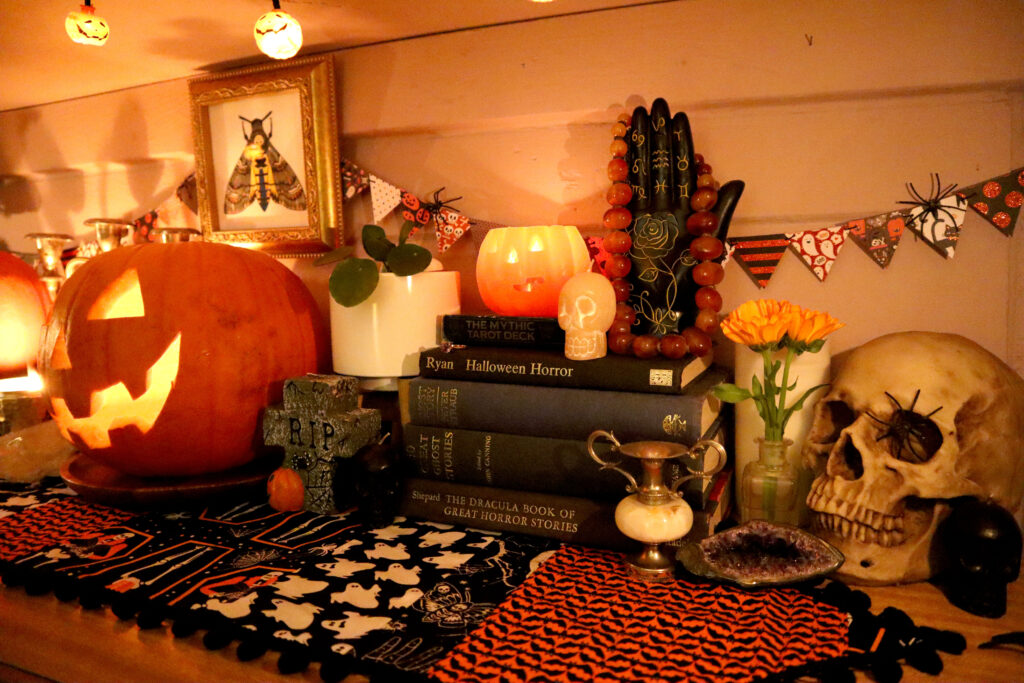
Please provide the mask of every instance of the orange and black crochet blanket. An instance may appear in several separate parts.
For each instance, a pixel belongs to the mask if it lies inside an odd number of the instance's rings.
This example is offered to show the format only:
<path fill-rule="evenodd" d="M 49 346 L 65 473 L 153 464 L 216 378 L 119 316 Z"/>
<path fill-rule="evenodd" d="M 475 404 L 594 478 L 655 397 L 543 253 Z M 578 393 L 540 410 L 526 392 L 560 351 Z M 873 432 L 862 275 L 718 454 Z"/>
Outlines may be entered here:
<path fill-rule="evenodd" d="M 242 660 L 278 651 L 278 668 L 286 674 L 317 666 L 323 681 L 334 681 L 356 671 L 376 680 L 489 681 L 734 681 L 818 679 L 843 680 L 855 669 L 869 670 L 878 681 L 897 681 L 903 664 L 936 673 L 943 666 L 937 650 L 956 651 L 963 638 L 915 625 L 904 613 L 889 609 L 874 615 L 866 596 L 834 582 L 819 586 L 751 591 L 688 577 L 657 585 L 630 580 L 617 553 L 555 543 L 546 539 L 398 518 L 385 528 L 367 528 L 344 515 L 323 516 L 307 512 L 280 513 L 257 501 L 231 500 L 192 509 L 135 514 L 80 500 L 58 480 L 34 486 L 0 482 L 0 575 L 6 587 L 77 602 L 83 609 L 106 608 L 146 629 L 168 624 L 178 637 L 201 631 L 208 648 L 233 647 Z"/>

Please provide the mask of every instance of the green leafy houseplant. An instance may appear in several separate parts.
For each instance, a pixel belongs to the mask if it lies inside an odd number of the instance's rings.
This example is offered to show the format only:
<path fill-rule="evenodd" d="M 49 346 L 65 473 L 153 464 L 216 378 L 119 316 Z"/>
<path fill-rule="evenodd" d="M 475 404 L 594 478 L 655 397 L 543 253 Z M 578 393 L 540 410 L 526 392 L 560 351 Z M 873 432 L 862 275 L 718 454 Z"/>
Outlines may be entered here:
<path fill-rule="evenodd" d="M 372 224 L 364 225 L 361 238 L 364 250 L 370 258 L 352 256 L 353 247 L 343 247 L 320 258 L 318 264 L 341 260 L 335 267 L 329 279 L 328 288 L 333 299 L 342 306 L 353 307 L 363 302 L 376 290 L 381 272 L 389 272 L 401 276 L 413 275 L 427 270 L 432 260 L 431 253 L 424 247 L 407 242 L 413 226 L 407 221 L 400 231 L 398 245 L 387 239 L 384 229 Z"/>

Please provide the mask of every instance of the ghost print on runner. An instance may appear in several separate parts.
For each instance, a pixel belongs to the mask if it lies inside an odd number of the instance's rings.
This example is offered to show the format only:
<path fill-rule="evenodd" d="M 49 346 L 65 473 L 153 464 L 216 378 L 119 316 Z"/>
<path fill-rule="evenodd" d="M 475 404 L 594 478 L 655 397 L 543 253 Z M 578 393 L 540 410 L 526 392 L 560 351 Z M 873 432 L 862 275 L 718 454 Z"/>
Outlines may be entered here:
<path fill-rule="evenodd" d="M 82 590 L 100 591 L 110 601 L 131 599 L 138 608 L 155 607 L 196 620 L 202 629 L 228 625 L 235 633 L 271 634 L 274 649 L 302 649 L 310 660 L 327 661 L 335 657 L 353 657 L 412 672 L 425 672 L 527 577 L 531 560 L 559 545 L 551 540 L 396 518 L 392 525 L 374 530 L 357 524 L 344 514 L 328 516 L 307 512 L 279 513 L 262 504 L 230 503 L 194 512 L 140 515 L 119 526 L 90 533 L 91 538 L 70 539 L 20 560 L 24 564 L 80 584 Z"/>

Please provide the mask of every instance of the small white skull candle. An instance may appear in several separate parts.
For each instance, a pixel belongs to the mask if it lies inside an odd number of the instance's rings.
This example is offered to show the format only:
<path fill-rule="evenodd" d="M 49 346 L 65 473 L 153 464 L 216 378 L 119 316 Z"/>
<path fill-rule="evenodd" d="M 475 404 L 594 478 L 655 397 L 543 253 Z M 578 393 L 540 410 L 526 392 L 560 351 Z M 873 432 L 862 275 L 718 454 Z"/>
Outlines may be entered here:
<path fill-rule="evenodd" d="M 601 274 L 589 271 L 576 274 L 568 280 L 560 291 L 558 320 L 560 327 L 566 332 L 565 347 L 565 357 L 571 360 L 589 360 L 604 357 L 607 353 L 606 334 L 614 319 L 616 302 L 614 290 L 608 278 Z"/>

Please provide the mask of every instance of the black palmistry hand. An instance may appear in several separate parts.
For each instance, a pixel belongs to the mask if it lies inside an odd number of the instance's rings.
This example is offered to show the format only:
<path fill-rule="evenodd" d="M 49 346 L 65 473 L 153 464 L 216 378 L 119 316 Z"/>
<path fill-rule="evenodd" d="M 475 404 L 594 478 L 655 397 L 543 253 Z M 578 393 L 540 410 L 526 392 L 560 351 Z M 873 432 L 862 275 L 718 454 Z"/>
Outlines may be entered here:
<path fill-rule="evenodd" d="M 744 188 L 742 180 L 730 181 L 719 189 L 711 176 L 711 168 L 694 152 L 691 130 L 687 116 L 682 111 L 672 116 L 665 100 L 658 98 L 649 111 L 642 107 L 635 108 L 627 138 L 628 181 L 634 193 L 629 205 L 633 218 L 629 228 L 632 244 L 629 254 L 632 266 L 628 279 L 632 287 L 629 301 L 637 313 L 634 334 L 660 336 L 676 333 L 694 325 L 699 312 L 695 297 L 701 287 L 713 286 L 721 280 L 721 267 L 718 263 L 703 264 L 701 255 L 691 253 L 691 244 L 696 237 L 707 236 L 724 242 L 732 214 Z"/>

